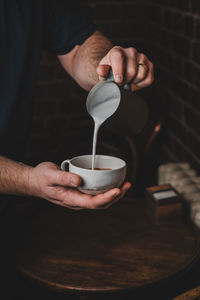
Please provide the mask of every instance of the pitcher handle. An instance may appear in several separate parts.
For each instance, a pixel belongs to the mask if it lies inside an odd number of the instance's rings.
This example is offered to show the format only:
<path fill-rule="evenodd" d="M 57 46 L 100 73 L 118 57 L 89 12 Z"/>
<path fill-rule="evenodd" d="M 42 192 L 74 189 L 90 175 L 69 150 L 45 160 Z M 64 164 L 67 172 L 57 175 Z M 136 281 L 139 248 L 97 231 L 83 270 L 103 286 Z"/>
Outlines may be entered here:
<path fill-rule="evenodd" d="M 114 78 L 113 74 L 112 69 L 110 69 L 107 79 L 107 81 L 113 81 L 114 83 Z M 131 82 L 127 83 L 123 86 L 124 88 L 124 90 L 129 91 L 131 91 Z"/>

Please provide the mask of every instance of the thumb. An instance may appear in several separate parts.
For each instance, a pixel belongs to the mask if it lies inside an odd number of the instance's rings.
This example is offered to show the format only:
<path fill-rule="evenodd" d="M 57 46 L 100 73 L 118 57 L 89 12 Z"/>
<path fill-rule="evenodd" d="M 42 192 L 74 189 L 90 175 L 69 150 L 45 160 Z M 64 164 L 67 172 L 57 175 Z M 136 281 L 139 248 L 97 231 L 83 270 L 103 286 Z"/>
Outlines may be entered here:
<path fill-rule="evenodd" d="M 111 67 L 109 66 L 111 65 L 104 64 L 100 64 L 97 68 L 97 73 L 99 77 L 100 82 L 101 81 L 106 80 L 106 79 L 108 76 L 109 71 Z"/>
<path fill-rule="evenodd" d="M 52 184 L 63 186 L 65 186 L 78 187 L 81 183 L 82 180 L 80 176 L 76 174 L 60 170 L 54 170 L 53 172 L 52 170 L 51 176 Z"/>

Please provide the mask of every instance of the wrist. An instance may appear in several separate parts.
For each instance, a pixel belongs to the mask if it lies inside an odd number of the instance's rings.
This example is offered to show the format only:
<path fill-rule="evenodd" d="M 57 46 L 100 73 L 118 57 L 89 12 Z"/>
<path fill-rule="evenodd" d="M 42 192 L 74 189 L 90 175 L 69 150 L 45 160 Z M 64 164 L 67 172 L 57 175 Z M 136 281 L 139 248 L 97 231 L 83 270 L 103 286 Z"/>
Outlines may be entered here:
<path fill-rule="evenodd" d="M 39 189 L 40 183 L 38 179 L 37 181 L 37 176 L 36 167 L 32 167 L 32 168 L 27 169 L 27 173 L 26 190 L 26 194 L 30 196 L 35 196 L 40 197 L 40 187 Z"/>
<path fill-rule="evenodd" d="M 31 196 L 32 194 L 32 189 L 30 183 L 30 176 L 34 168 L 21 162 L 13 162 L 13 171 L 15 172 L 15 176 L 13 176 L 13 181 L 15 184 L 15 188 L 13 191 L 14 194 L 25 195 Z M 17 175 L 18 179 L 16 177 Z"/>
<path fill-rule="evenodd" d="M 26 166 L 26 167 L 24 171 L 24 179 L 23 177 L 24 183 L 24 194 L 31 196 L 34 196 L 33 190 L 34 192 L 33 184 L 32 175 L 34 168 L 29 166 Z"/>

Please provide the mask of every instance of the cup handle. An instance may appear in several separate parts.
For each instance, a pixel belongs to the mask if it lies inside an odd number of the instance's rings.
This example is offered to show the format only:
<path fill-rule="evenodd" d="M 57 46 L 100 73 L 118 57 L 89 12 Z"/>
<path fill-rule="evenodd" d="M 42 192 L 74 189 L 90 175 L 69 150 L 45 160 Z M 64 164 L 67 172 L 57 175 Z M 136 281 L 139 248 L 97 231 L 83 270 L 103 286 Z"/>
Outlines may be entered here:
<path fill-rule="evenodd" d="M 68 160 L 64 160 L 61 164 L 61 170 L 66 171 L 66 165 L 70 163 L 70 162 L 69 158 Z"/>

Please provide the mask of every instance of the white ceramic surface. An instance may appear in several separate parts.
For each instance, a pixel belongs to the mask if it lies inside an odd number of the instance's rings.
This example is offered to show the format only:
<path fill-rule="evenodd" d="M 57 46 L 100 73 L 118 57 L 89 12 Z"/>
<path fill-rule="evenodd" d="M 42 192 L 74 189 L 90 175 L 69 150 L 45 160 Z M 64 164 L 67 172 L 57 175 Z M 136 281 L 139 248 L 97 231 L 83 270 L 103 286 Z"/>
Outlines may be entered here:
<path fill-rule="evenodd" d="M 69 172 L 77 174 L 81 176 L 83 181 L 81 186 L 78 188 L 81 192 L 94 195 L 100 193 L 102 193 L 108 190 L 113 188 L 118 187 L 122 184 L 125 178 L 126 174 L 126 163 L 121 159 L 116 157 L 101 155 L 96 155 L 95 162 L 95 168 L 107 168 L 112 170 L 95 170 L 87 169 L 92 167 L 92 155 L 83 155 L 81 156 L 75 157 L 71 159 L 63 161 L 61 165 L 61 169 L 66 171 L 69 170 Z"/>
<path fill-rule="evenodd" d="M 92 169 L 96 168 L 95 164 L 96 148 L 98 132 L 100 127 L 104 122 L 107 119 L 116 111 L 120 103 L 121 94 L 120 93 L 119 87 L 112 81 L 104 81 L 95 85 L 90 91 L 87 98 L 86 103 L 86 107 L 88 112 L 93 119 L 95 124 L 94 129 L 93 139 L 92 160 Z"/>

